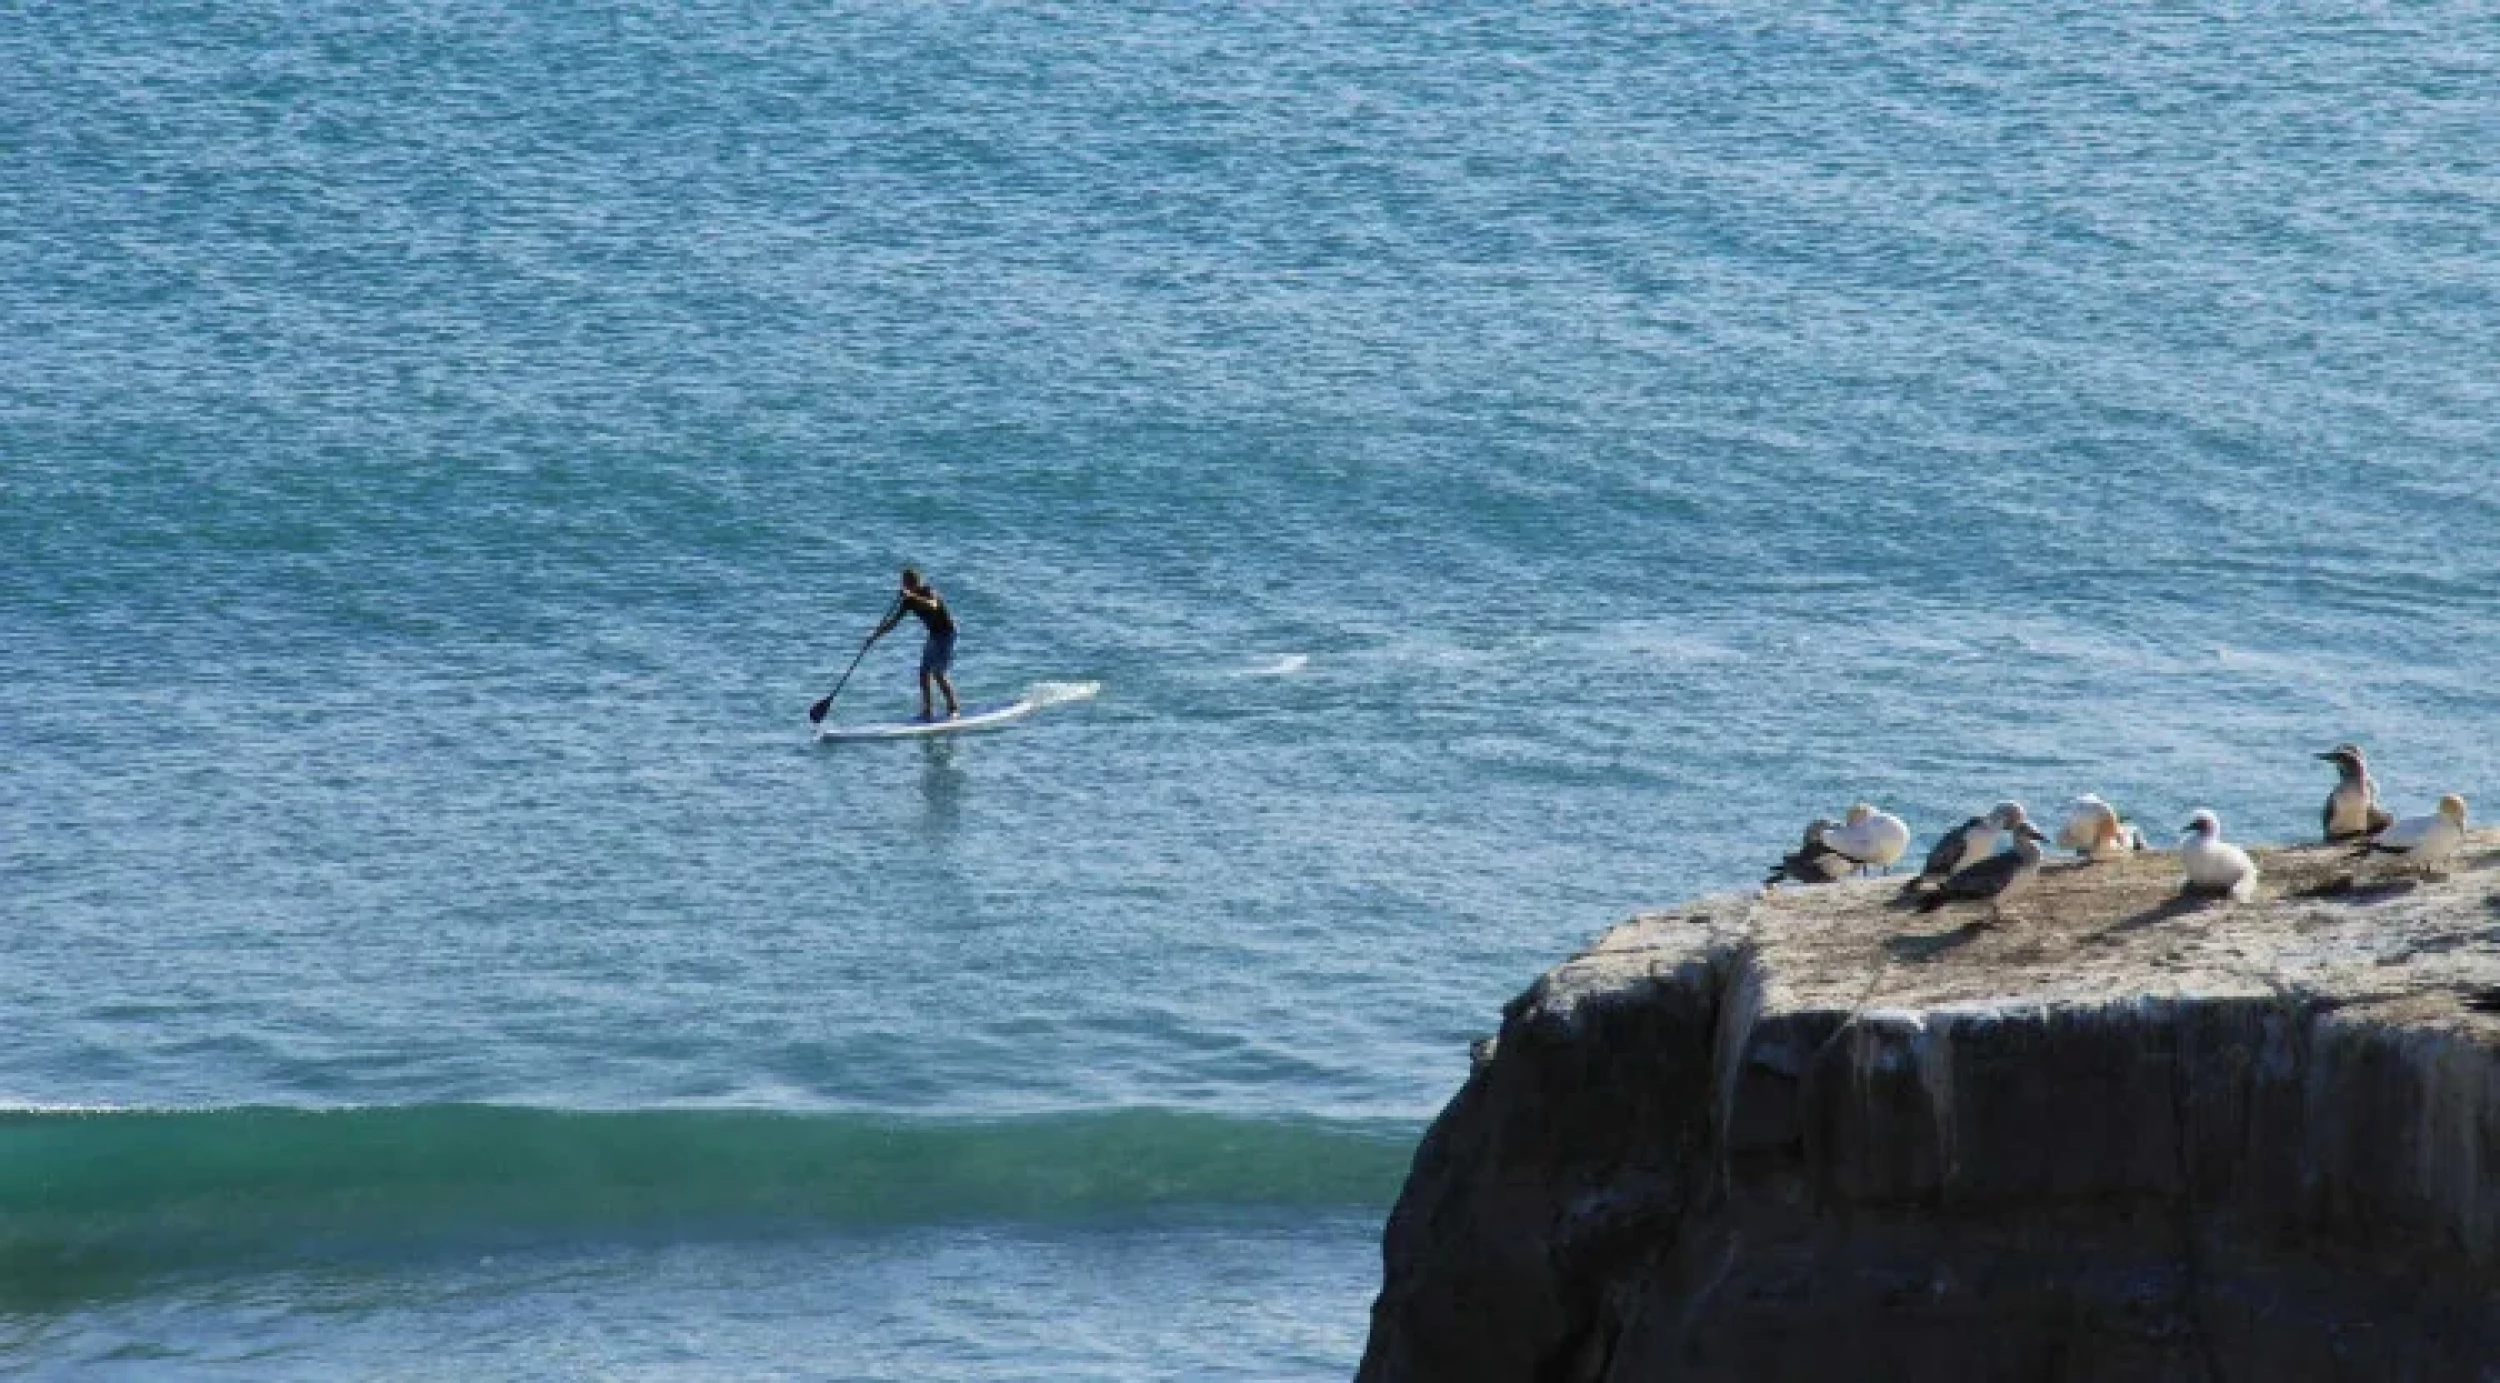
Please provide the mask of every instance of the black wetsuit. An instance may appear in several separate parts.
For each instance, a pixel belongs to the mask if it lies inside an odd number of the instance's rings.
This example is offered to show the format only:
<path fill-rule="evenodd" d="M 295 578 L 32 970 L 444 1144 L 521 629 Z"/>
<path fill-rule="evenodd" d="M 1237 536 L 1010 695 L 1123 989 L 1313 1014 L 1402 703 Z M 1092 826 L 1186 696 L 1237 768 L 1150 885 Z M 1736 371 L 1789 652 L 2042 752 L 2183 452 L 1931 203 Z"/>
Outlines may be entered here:
<path fill-rule="evenodd" d="M 903 597 L 904 608 L 921 620 L 931 638 L 951 638 L 956 632 L 955 622 L 942 597 L 934 588 L 924 588 L 921 592 Z"/>
<path fill-rule="evenodd" d="M 933 587 L 923 587 L 919 593 L 906 593 L 903 597 L 903 608 L 920 619 L 928 632 L 919 667 L 923 676 L 942 676 L 950 673 L 956 637 L 955 622 L 942 597 Z"/>

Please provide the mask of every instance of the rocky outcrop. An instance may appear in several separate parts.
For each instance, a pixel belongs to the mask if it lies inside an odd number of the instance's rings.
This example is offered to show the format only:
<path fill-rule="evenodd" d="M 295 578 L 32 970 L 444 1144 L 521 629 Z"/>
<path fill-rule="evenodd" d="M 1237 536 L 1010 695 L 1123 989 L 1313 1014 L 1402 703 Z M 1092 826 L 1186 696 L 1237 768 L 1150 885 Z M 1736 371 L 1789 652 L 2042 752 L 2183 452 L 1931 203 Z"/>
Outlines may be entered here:
<path fill-rule="evenodd" d="M 2261 852 L 2262 894 L 2242 905 L 2178 899 L 2175 857 L 2051 866 L 2005 914 L 1901 912 L 1881 879 L 1722 901 L 1626 922 L 1522 995 L 1421 1147 L 1389 1226 L 1362 1383 L 1610 1383 L 1662 1379 L 2500 1380 L 2500 841 L 2484 836 L 2444 879 L 2357 877 L 2347 853 L 2322 848 Z"/>

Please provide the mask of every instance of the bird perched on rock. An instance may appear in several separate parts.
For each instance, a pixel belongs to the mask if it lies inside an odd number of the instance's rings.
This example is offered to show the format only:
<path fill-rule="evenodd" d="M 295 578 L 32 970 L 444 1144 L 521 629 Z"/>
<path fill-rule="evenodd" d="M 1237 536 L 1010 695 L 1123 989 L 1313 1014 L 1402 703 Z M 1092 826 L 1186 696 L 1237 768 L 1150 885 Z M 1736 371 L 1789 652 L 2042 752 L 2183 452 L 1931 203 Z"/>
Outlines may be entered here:
<path fill-rule="evenodd" d="M 2017 819 L 2010 830 L 2015 843 L 2012 852 L 1994 853 L 1948 876 L 1919 905 L 1920 912 L 1933 912 L 1955 901 L 1984 901 L 1992 904 L 1992 914 L 2035 875 L 2043 862 L 2041 844 L 2049 838 L 2026 819 Z"/>
<path fill-rule="evenodd" d="M 1858 865 L 1856 861 L 1834 849 L 1827 842 L 1828 835 L 1839 827 L 1827 818 L 1817 818 L 1806 829 L 1800 847 L 1784 857 L 1766 876 L 1763 886 L 1766 890 L 1784 879 L 1811 884 L 1832 882 L 1843 877 Z"/>
<path fill-rule="evenodd" d="M 1919 874 L 1906 883 L 1901 891 L 1905 897 L 1936 886 L 1958 872 L 1995 855 L 2006 832 L 2028 822 L 2027 814 L 2020 803 L 2008 800 L 1997 803 L 1987 815 L 1972 817 L 1944 836 L 1931 851 Z"/>
<path fill-rule="evenodd" d="M 2251 857 L 2241 848 L 2221 841 L 2219 817 L 2210 810 L 2198 810 L 2191 819 L 2180 853 L 2184 876 L 2184 889 L 2189 892 L 2222 894 L 2236 901 L 2245 901 L 2254 895 L 2259 873 Z"/>
<path fill-rule="evenodd" d="M 1825 834 L 1824 842 L 1829 848 L 1850 858 L 1857 867 L 1888 870 L 1906 852 L 1910 839 L 1909 827 L 1899 817 L 1880 811 L 1870 804 L 1861 801 L 1851 806 L 1842 826 Z"/>
<path fill-rule="evenodd" d="M 2330 844 L 2377 836 L 2394 822 L 2393 815 L 2378 804 L 2376 787 L 2359 746 L 2347 742 L 2314 757 L 2336 764 L 2340 779 L 2326 800 L 2323 815 L 2324 839 Z"/>
<path fill-rule="evenodd" d="M 2122 820 L 2117 810 L 2094 794 L 2085 794 L 2072 801 L 2056 839 L 2058 845 L 2094 860 L 2114 859 L 2145 848 L 2145 841 L 2140 830 Z"/>
<path fill-rule="evenodd" d="M 2441 797 L 2433 814 L 2394 821 L 2374 838 L 2361 844 L 2359 853 L 2394 856 L 2425 867 L 2434 866 L 2453 855 L 2464 841 L 2468 825 L 2466 802 L 2460 795 L 2452 794 Z"/>

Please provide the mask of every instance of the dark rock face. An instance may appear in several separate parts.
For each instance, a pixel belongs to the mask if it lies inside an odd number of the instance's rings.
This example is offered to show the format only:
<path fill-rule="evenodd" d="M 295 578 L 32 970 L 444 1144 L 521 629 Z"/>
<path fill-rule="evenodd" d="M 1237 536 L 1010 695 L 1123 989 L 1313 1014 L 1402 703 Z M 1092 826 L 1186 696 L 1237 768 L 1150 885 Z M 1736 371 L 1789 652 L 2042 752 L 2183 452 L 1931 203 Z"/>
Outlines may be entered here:
<path fill-rule="evenodd" d="M 2272 900 L 2189 910 L 2167 900 L 2177 876 L 2165 858 L 2048 871 L 2022 917 L 1948 931 L 1883 908 L 1884 884 L 1845 885 L 1626 923 L 1512 1004 L 1497 1041 L 1428 1135 L 1391 1221 L 1362 1383 L 1833 1379 L 2210 1380 L 2500 1380 L 2500 1017 L 2475 1001 L 2500 980 L 2500 876 L 2477 870 L 2399 890 L 2302 888 L 2333 862 L 2315 851 L 2265 859 Z"/>

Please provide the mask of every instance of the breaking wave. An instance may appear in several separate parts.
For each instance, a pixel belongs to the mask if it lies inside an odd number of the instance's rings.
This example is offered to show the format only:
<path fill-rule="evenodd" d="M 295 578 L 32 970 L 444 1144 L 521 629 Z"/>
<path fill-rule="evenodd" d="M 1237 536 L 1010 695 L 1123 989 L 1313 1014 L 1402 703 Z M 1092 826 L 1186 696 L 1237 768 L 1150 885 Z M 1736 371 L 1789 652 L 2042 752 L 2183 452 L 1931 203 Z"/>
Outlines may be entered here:
<path fill-rule="evenodd" d="M 279 1263 L 570 1242 L 864 1230 L 950 1222 L 1085 1224 L 1188 1209 L 1385 1208 L 1405 1170 L 1415 1130 L 1403 1124 L 1232 1116 L 1143 1109 L 974 1120 L 690 1109 L 586 1112 L 489 1105 L 424 1105 L 320 1110 L 257 1107 L 183 1111 L 22 1110 L 0 1113 L 0 1303 L 65 1290 L 80 1279 L 234 1263 Z"/>

